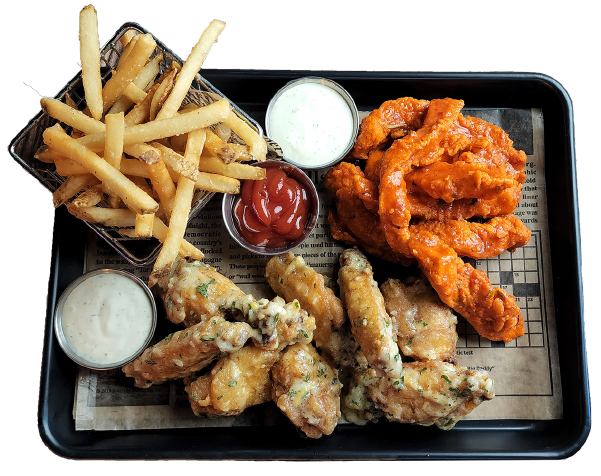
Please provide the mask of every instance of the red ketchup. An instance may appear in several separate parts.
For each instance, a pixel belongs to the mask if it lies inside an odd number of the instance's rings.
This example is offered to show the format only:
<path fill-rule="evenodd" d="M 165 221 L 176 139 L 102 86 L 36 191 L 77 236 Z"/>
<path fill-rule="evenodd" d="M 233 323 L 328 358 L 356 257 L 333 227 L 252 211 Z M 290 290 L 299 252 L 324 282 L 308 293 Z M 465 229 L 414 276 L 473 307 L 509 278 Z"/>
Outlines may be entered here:
<path fill-rule="evenodd" d="M 303 234 L 308 219 L 309 201 L 306 190 L 294 179 L 287 176 L 285 172 L 278 168 L 266 168 L 266 178 L 261 180 L 245 180 L 240 197 L 236 198 L 233 209 L 237 228 L 245 240 L 254 245 L 273 248 L 284 246 L 288 243 L 297 239 Z"/>

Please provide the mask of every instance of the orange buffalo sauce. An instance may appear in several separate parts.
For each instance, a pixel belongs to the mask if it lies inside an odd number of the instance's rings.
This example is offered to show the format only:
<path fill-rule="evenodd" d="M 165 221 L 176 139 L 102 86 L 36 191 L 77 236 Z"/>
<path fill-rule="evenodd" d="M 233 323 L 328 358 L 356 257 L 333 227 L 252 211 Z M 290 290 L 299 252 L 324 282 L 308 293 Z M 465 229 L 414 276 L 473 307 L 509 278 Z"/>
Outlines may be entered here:
<path fill-rule="evenodd" d="M 236 225 L 243 238 L 255 246 L 280 247 L 300 237 L 305 229 L 308 218 L 309 201 L 306 189 L 282 170 L 278 168 L 267 168 L 266 173 L 266 178 L 262 180 L 248 180 L 244 182 L 240 196 L 235 201 L 233 209 Z"/>

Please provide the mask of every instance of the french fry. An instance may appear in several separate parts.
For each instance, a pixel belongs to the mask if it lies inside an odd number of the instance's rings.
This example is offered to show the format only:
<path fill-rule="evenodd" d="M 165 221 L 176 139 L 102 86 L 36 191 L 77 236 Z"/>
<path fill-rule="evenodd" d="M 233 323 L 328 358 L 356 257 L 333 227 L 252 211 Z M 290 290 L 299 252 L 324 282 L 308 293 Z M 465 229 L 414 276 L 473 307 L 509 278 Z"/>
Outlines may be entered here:
<path fill-rule="evenodd" d="M 169 74 L 164 79 L 161 83 L 159 87 L 156 91 L 153 97 L 150 110 L 150 120 L 155 120 L 157 114 L 163 105 L 168 96 L 172 89 L 175 78 L 177 72 L 175 68 L 172 68 Z"/>
<path fill-rule="evenodd" d="M 123 92 L 123 95 L 128 98 L 132 102 L 137 104 L 143 101 L 147 94 L 145 91 L 137 86 L 132 82 L 127 86 Z"/>
<path fill-rule="evenodd" d="M 172 118 L 163 120 L 156 120 L 152 122 L 130 126 L 125 128 L 124 135 L 124 146 L 140 143 L 145 143 L 172 136 L 189 132 L 193 130 L 204 128 L 221 121 L 228 116 L 231 110 L 231 106 L 227 100 L 224 99 L 185 114 L 181 114 Z M 78 139 L 79 144 L 85 146 L 89 149 L 95 152 L 103 151 L 106 133 L 95 133 Z"/>
<path fill-rule="evenodd" d="M 178 75 L 176 82 L 170 95 L 157 117 L 158 120 L 166 119 L 173 117 L 180 107 L 183 100 L 190 88 L 195 76 L 201 68 L 213 44 L 225 27 L 225 23 L 218 20 L 213 20 L 202 34 L 198 42 L 193 48 L 190 54 Z"/>
<path fill-rule="evenodd" d="M 91 173 L 85 173 L 87 174 L 71 175 L 53 192 L 53 203 L 55 208 L 56 208 L 65 203 L 81 191 L 88 187 L 100 183 Z"/>
<path fill-rule="evenodd" d="M 138 32 L 137 34 L 135 30 L 128 30 L 123 34 L 119 40 L 124 48 L 130 43 L 133 38 L 137 36 Z"/>
<path fill-rule="evenodd" d="M 225 124 L 221 123 L 216 126 L 214 133 L 222 140 L 222 141 L 227 143 L 231 137 L 231 128 Z"/>
<path fill-rule="evenodd" d="M 171 149 L 157 142 L 152 142 L 151 145 L 160 151 L 163 160 L 174 172 L 191 180 L 196 182 L 199 173 L 198 168 L 193 165 L 190 161 L 186 160 L 184 156 L 182 156 Z M 190 135 L 188 133 L 188 141 Z"/>
<path fill-rule="evenodd" d="M 115 72 L 105 85 L 102 91 L 103 105 L 103 112 L 109 109 L 123 92 L 128 85 L 133 81 L 140 71 L 146 64 L 150 56 L 156 47 L 156 43 L 151 34 L 140 35 L 130 54 L 126 59 L 120 69 Z"/>
<path fill-rule="evenodd" d="M 176 189 L 173 180 L 162 159 L 161 154 L 153 149 L 138 155 L 145 165 L 154 189 L 159 197 L 159 201 L 167 217 L 170 217 L 171 212 L 176 193 Z"/>
<path fill-rule="evenodd" d="M 266 174 L 265 169 L 245 164 L 237 163 L 224 164 L 221 160 L 213 157 L 202 157 L 198 167 L 201 172 L 213 173 L 237 179 L 258 180 L 265 178 Z"/>
<path fill-rule="evenodd" d="M 163 58 L 163 54 L 161 52 L 142 68 L 132 83 L 133 84 L 147 93 L 154 83 L 154 80 L 160 70 L 160 63 Z M 135 103 L 123 94 L 113 105 L 107 113 L 110 114 L 127 111 Z"/>
<path fill-rule="evenodd" d="M 79 28 L 80 52 L 82 71 L 82 80 L 84 89 L 84 93 L 87 105 L 93 118 L 97 120 L 101 119 L 103 111 L 103 105 L 102 86 L 100 70 L 100 48 L 99 44 L 97 15 L 96 11 L 92 5 L 88 5 L 80 11 Z"/>
<path fill-rule="evenodd" d="M 239 180 L 221 175 L 200 172 L 197 180 L 195 184 L 196 189 L 204 190 L 209 192 L 213 192 L 235 194 L 239 193 L 240 189 L 240 184 Z"/>
<path fill-rule="evenodd" d="M 153 228 L 154 219 L 155 215 L 154 214 L 137 214 L 135 218 L 135 232 L 136 236 L 141 237 L 151 237 Z"/>
<path fill-rule="evenodd" d="M 47 146 L 45 145 L 41 145 L 34 154 L 34 158 L 42 162 L 47 163 L 54 163 L 55 157 L 58 155 Z"/>
<path fill-rule="evenodd" d="M 241 119 L 232 111 L 228 117 L 223 121 L 233 131 L 240 136 L 245 143 L 250 147 L 250 152 L 257 161 L 266 161 L 267 145 L 263 138 L 245 122 Z"/>
<path fill-rule="evenodd" d="M 105 132 L 105 124 L 93 118 L 86 115 L 82 112 L 69 106 L 66 104 L 56 99 L 50 98 L 41 98 L 40 103 L 43 111 L 50 116 L 70 126 L 87 134 L 100 133 Z"/>
<path fill-rule="evenodd" d="M 121 54 L 117 65 L 116 70 L 119 70 L 123 65 L 130 54 L 140 34 L 134 33 L 128 42 L 124 44 L 124 48 Z"/>
<path fill-rule="evenodd" d="M 145 177 L 136 176 L 132 176 L 126 175 L 134 184 L 149 195 L 152 196 L 153 192 Z"/>
<path fill-rule="evenodd" d="M 230 142 L 229 146 L 234 152 L 235 156 L 234 160 L 238 162 L 243 161 L 251 161 L 253 158 L 250 152 L 250 148 L 246 145 L 231 143 Z"/>
<path fill-rule="evenodd" d="M 50 147 L 56 150 L 63 155 L 85 167 L 122 199 L 126 206 L 138 213 L 155 213 L 158 208 L 158 203 L 147 194 L 138 188 L 119 171 L 105 161 L 70 137 L 57 125 L 45 130 L 43 134 L 44 142 Z"/>
<path fill-rule="evenodd" d="M 70 205 L 78 208 L 85 207 L 92 207 L 98 204 L 104 199 L 104 195 L 102 189 L 102 184 L 97 184 L 82 193 L 73 200 Z"/>
<path fill-rule="evenodd" d="M 123 153 L 123 142 L 124 116 L 122 112 L 117 114 L 107 114 L 105 118 L 105 123 L 107 138 L 104 150 L 104 160 L 116 169 L 120 171 L 120 164 Z M 112 208 L 118 208 L 120 200 L 117 195 L 105 185 L 102 190 L 109 195 L 108 202 Z"/>
<path fill-rule="evenodd" d="M 149 278 L 149 286 L 154 286 L 159 279 L 170 271 L 172 264 L 178 254 L 187 225 L 196 182 L 180 175 L 177 186 L 176 195 L 169 223 L 167 236 Z M 191 166 L 197 166 L 206 137 L 206 132 L 201 129 L 189 133 L 184 159 L 189 162 Z"/>
<path fill-rule="evenodd" d="M 150 116 L 150 111 L 153 97 L 156 92 L 160 86 L 160 82 L 157 82 L 148 90 L 147 95 L 144 100 L 135 106 L 125 117 L 125 126 L 128 127 L 135 125 L 141 124 L 148 121 Z"/>
<path fill-rule="evenodd" d="M 128 209 L 116 209 L 96 207 L 76 207 L 70 204 L 67 204 L 67 208 L 70 213 L 80 219 L 87 222 L 122 228 L 135 226 L 135 220 L 136 214 Z"/>
<path fill-rule="evenodd" d="M 196 260 L 203 259 L 204 255 L 201 251 L 185 239 L 183 239 L 178 253 L 180 257 L 185 258 L 189 257 Z M 167 237 L 168 228 L 162 221 L 155 216 L 152 230 L 153 236 L 163 243 Z M 134 238 L 136 237 L 135 230 L 130 228 L 125 228 L 118 230 L 122 235 Z"/>
<path fill-rule="evenodd" d="M 232 148 L 211 130 L 207 128 L 207 139 L 205 143 L 205 148 L 202 150 L 208 152 L 211 156 L 219 158 L 223 162 L 227 164 L 235 160 L 235 154 Z"/>

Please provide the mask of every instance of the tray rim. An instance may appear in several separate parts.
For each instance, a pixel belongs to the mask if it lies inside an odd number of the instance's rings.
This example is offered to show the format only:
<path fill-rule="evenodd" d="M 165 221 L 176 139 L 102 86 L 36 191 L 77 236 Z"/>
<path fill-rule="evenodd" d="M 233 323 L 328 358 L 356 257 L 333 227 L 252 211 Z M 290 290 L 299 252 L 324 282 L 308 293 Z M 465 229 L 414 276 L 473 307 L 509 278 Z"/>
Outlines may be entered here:
<path fill-rule="evenodd" d="M 575 210 L 571 223 L 575 237 L 574 257 L 576 269 L 581 270 L 580 234 L 575 159 L 573 114 L 571 99 L 561 84 L 549 76 L 540 73 L 482 72 L 475 73 L 459 72 L 390 72 L 271 70 L 255 70 L 227 69 L 223 70 L 205 70 L 205 75 L 260 76 L 280 78 L 301 76 L 307 73 L 318 74 L 325 77 L 351 79 L 393 79 L 411 80 L 424 79 L 446 81 L 450 79 L 464 79 L 488 81 L 528 80 L 541 82 L 560 98 L 563 114 L 567 124 L 566 138 L 567 158 L 570 165 L 573 203 Z M 428 459 L 560 459 L 569 457 L 578 451 L 587 439 L 591 427 L 590 398 L 584 329 L 582 277 L 578 272 L 575 285 L 579 300 L 577 308 L 579 333 L 577 343 L 581 353 L 577 356 L 582 364 L 582 381 L 581 418 L 577 434 L 571 436 L 571 440 L 559 448 L 551 448 L 534 453 L 515 452 L 504 455 L 496 453 L 475 453 L 429 455 Z M 38 418 L 38 426 L 43 442 L 56 454 L 68 458 L 96 459 L 104 456 L 95 454 L 82 448 L 72 449 L 64 448 L 52 433 L 48 421 L 48 411 L 43 400 L 44 387 L 48 384 L 46 369 L 48 361 L 48 346 L 53 337 L 52 332 L 48 330 L 48 324 L 52 319 L 52 304 L 56 298 L 55 279 L 59 270 L 57 254 L 59 240 L 55 228 L 48 298 L 47 318 L 42 369 Z M 274 458 L 242 451 L 215 451 L 209 455 L 169 455 L 168 459 L 282 459 L 286 460 L 303 459 L 359 459 L 385 458 L 390 459 L 424 459 L 425 455 L 393 457 L 376 454 L 365 455 L 353 450 L 353 456 L 329 455 L 317 450 L 307 454 L 300 450 L 296 455 L 280 454 Z M 483 429 L 487 426 L 503 429 L 527 428 L 538 422 L 549 422 L 555 420 L 498 420 L 481 422 L 472 420 L 463 422 L 454 431 Z M 157 433 L 167 435 L 169 430 L 134 431 L 141 434 Z M 132 455 L 116 455 L 112 459 L 131 459 Z M 163 460 L 164 455 L 155 457 Z M 113 435 L 119 432 L 107 432 Z M 189 433 L 186 428 L 182 433 Z M 146 459 L 156 459 L 152 456 Z"/>

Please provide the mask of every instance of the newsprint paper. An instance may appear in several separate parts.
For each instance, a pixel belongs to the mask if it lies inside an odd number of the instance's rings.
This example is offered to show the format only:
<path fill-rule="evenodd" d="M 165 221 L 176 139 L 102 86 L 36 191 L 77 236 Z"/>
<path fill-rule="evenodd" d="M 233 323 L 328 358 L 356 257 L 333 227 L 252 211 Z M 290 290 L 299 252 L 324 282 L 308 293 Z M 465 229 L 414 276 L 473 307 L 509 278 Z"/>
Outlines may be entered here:
<path fill-rule="evenodd" d="M 457 329 L 459 337 L 457 348 L 458 363 L 463 366 L 485 370 L 494 378 L 496 398 L 479 406 L 467 419 L 562 419 L 562 402 L 554 309 L 547 215 L 542 111 L 537 109 L 466 110 L 463 114 L 480 117 L 505 129 L 517 148 L 527 153 L 526 180 L 522 190 L 522 199 L 515 213 L 532 231 L 530 243 L 513 253 L 507 252 L 495 258 L 471 262 L 479 269 L 486 271 L 491 282 L 516 296 L 525 320 L 525 335 L 509 343 L 493 342 L 481 337 L 460 317 Z M 212 426 L 275 425 L 283 422 L 284 418 L 272 402 L 249 408 L 239 416 L 209 419 L 194 417 L 181 382 L 176 381 L 143 389 L 134 388 L 133 379 L 127 379 L 121 371 L 93 371 L 81 368 L 75 384 L 74 418 L 77 430 L 117 430 Z M 257 298 L 274 296 L 263 278 L 267 258 L 253 254 L 238 246 L 225 229 L 221 214 L 221 195 L 217 194 L 190 224 L 185 238 L 204 252 L 205 260 L 243 289 Z M 311 237 L 293 252 L 302 255 L 307 263 L 319 272 L 335 280 L 338 267 L 338 258 L 344 247 L 330 237 L 327 215 L 331 206 L 331 198 L 323 185 L 325 170 L 309 172 L 319 191 L 320 209 L 319 220 Z M 126 261 L 91 230 L 85 258 L 87 270 L 110 267 L 126 269 L 147 280 L 151 268 L 137 268 Z M 157 341 L 164 335 L 155 335 Z M 396 269 L 390 265 L 388 271 Z"/>

